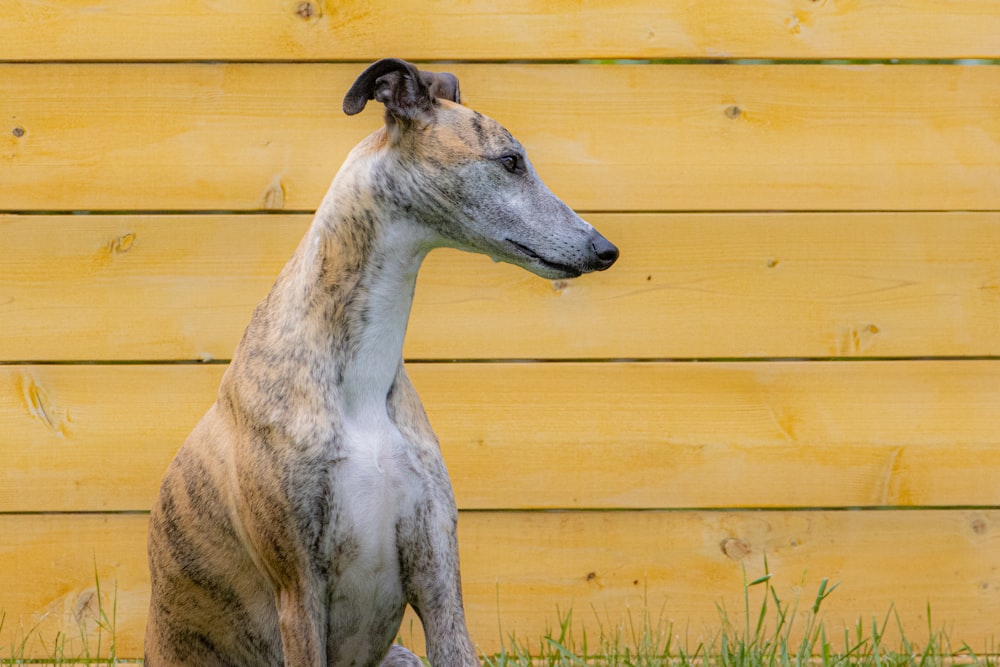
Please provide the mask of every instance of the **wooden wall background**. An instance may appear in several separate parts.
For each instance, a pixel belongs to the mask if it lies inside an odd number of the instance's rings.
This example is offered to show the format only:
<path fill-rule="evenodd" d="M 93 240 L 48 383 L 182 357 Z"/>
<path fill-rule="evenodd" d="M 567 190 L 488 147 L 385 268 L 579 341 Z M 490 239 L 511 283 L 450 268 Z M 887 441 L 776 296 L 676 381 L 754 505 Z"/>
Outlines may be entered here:
<path fill-rule="evenodd" d="M 765 553 L 781 595 L 811 597 L 823 576 L 842 584 L 825 605 L 828 628 L 883 616 L 893 603 L 910 638 L 926 637 L 927 614 L 976 650 L 1000 635 L 1000 67 L 1000 6 L 995 0 L 630 0 L 626 2 L 336 2 L 330 0 L 41 0 L 0 3 L 0 571 L 0 602 L 9 632 L 34 628 L 46 639 L 95 612 L 95 568 L 106 605 L 116 590 L 119 656 L 139 656 L 147 600 L 146 513 L 165 465 L 207 405 L 246 320 L 297 242 L 347 150 L 381 122 L 378 109 L 350 119 L 339 113 L 342 94 L 368 61 L 392 54 L 457 73 L 468 104 L 502 121 L 523 141 L 549 185 L 622 247 L 614 270 L 570 282 L 548 282 L 479 257 L 438 250 L 428 261 L 419 282 L 406 352 L 412 375 L 442 440 L 458 497 L 465 592 L 473 635 L 484 651 L 497 650 L 500 632 L 535 638 L 571 606 L 577 619 L 614 619 L 646 602 L 691 639 L 718 625 L 718 602 L 740 619 L 742 568 L 757 576 Z M 624 66 L 592 59 L 636 59 Z"/>

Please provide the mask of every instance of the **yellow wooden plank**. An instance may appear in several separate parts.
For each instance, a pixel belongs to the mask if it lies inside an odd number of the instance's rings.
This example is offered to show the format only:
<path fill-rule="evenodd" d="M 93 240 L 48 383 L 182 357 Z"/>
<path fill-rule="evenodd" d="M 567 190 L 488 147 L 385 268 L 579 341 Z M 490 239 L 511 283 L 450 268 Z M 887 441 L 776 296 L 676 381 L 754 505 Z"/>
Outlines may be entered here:
<path fill-rule="evenodd" d="M 937 506 L 1000 506 L 1000 438 L 996 408 L 1000 403 L 1000 361 L 831 363 L 410 364 L 410 372 L 440 438 L 461 509 L 599 508 Z M 224 366 L 6 366 L 0 374 L 0 511 L 63 511 L 146 510 L 150 505 L 166 466 L 183 439 L 213 399 Z"/>
<path fill-rule="evenodd" d="M 547 282 L 516 268 L 455 251 L 433 252 L 421 272 L 405 352 L 416 359 L 943 356 L 1000 355 L 1000 213 L 867 213 L 855 214 L 596 214 L 587 217 L 622 248 L 622 260 L 610 271 L 568 282 Z M 193 216 L 0 216 L 0 360 L 229 359 L 252 312 L 309 225 L 308 215 Z"/>
<path fill-rule="evenodd" d="M 63 632 L 67 643 L 65 654 L 78 655 L 85 650 L 80 628 L 86 628 L 93 649 L 97 644 L 97 621 L 102 610 L 109 613 L 115 608 L 116 642 L 119 657 L 142 657 L 142 642 L 149 599 L 149 579 L 145 546 L 148 517 L 143 514 L 129 515 L 0 515 L 0 570 L 4 583 L 0 598 L 0 614 L 6 614 L 0 638 L 0 658 L 23 637 L 27 637 L 26 657 L 49 657 L 58 633 Z M 109 636 L 105 633 L 102 647 L 107 649 Z M 36 487 L 35 493 L 46 493 L 42 487 Z"/>
<path fill-rule="evenodd" d="M 165 469 L 196 422 L 214 401 L 223 366 L 192 367 L 178 366 L 40 366 L 30 367 L 0 366 L 3 397 L 0 401 L 0 449 L 7 460 L 0 475 L 0 511 L 69 510 L 149 510 Z"/>
<path fill-rule="evenodd" d="M 237 59 L 260 60 L 319 59 L 373 59 L 387 55 L 427 59 L 721 58 L 726 57 L 821 58 L 943 58 L 1000 55 L 995 37 L 1000 31 L 1000 20 L 994 4 L 988 0 L 942 3 L 929 0 L 794 3 L 790 0 L 711 0 L 706 2 L 639 0 L 610 3 L 529 0 L 495 3 L 479 0 L 457 4 L 446 1 L 335 3 L 325 0 L 248 0 L 205 3 L 192 0 L 162 0 L 131 3 L 124 0 L 78 0 L 74 2 L 4 3 L 0 10 L 0 25 L 4 25 L 6 40 L 0 55 L 3 59 L 53 60 L 84 59 Z"/>
<path fill-rule="evenodd" d="M 547 182 L 574 207 L 585 210 L 995 210 L 1000 208 L 1000 119 L 991 110 L 1000 107 L 1000 67 L 911 66 L 901 67 L 763 66 L 455 65 L 468 103 L 503 122 L 526 145 Z M 381 122 L 381 110 L 372 108 L 361 118 L 345 118 L 340 111 L 341 98 L 360 68 L 359 64 L 239 65 L 65 65 L 0 65 L 0 111 L 7 125 L 0 140 L 0 210 L 156 209 L 213 210 L 276 208 L 310 211 L 316 207 L 347 150 Z"/>
<path fill-rule="evenodd" d="M 311 216 L 114 216 L 0 216 L 0 348 L 3 359 L 207 359 L 231 357 L 256 304 L 263 298 L 308 227 Z"/>
<path fill-rule="evenodd" d="M 841 585 L 823 604 L 823 617 L 832 638 L 860 619 L 869 627 L 873 617 L 881 621 L 892 604 L 910 640 L 926 641 L 929 603 L 934 628 L 947 627 L 954 648 L 964 643 L 981 652 L 995 632 L 1000 603 L 1000 510 L 849 512 L 775 512 L 463 513 L 458 521 L 464 595 L 472 636 L 483 652 L 497 651 L 501 633 L 537 643 L 546 629 L 557 627 L 558 611 L 573 610 L 575 623 L 587 626 L 592 640 L 599 621 L 607 628 L 647 607 L 655 620 L 672 623 L 676 641 L 709 642 L 720 628 L 718 604 L 723 604 L 736 628 L 743 627 L 743 565 L 751 578 L 762 574 L 765 553 L 778 596 L 789 603 L 799 596 L 802 615 L 811 604 L 822 577 Z M 7 612 L 4 634 L 31 628 L 50 643 L 59 629 L 76 638 L 76 617 L 91 620 L 96 605 L 95 570 L 101 584 L 101 602 L 107 610 L 117 594 L 117 645 L 119 657 L 140 656 L 148 593 L 145 547 L 145 515 L 0 515 L 0 607 Z M 406 621 L 402 634 L 421 650 L 420 626 Z M 759 611 L 759 588 L 750 602 Z M 895 641 L 895 620 L 886 641 Z M 38 655 L 39 643 L 28 645 Z"/>

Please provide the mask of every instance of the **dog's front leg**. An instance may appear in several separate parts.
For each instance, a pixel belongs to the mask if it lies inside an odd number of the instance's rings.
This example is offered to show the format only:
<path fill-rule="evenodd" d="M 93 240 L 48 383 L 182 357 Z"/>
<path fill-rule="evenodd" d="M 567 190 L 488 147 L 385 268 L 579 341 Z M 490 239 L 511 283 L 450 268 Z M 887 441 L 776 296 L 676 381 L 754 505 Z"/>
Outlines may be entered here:
<path fill-rule="evenodd" d="M 321 601 L 316 594 L 317 586 L 300 585 L 282 589 L 277 595 L 280 629 L 285 667 L 327 667 L 326 624 Z"/>
<path fill-rule="evenodd" d="M 408 601 L 420 618 L 425 632 L 427 657 L 433 667 L 468 667 L 480 665 L 466 626 L 462 598 L 456 533 L 457 515 L 449 493 L 448 502 L 433 503 L 410 524 L 402 546 L 401 558 Z"/>

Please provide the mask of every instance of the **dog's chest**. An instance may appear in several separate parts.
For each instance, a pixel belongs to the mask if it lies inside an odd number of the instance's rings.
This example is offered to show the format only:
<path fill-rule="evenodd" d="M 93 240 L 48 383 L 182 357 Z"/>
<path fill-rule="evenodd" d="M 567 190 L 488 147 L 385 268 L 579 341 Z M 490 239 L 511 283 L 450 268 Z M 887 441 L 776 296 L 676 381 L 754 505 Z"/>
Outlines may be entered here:
<path fill-rule="evenodd" d="M 423 492 L 422 473 L 412 447 L 387 415 L 377 418 L 333 421 L 339 428 L 337 435 L 325 440 L 336 445 L 310 448 L 309 465 L 301 467 L 299 511 L 310 517 L 309 539 L 312 560 L 321 562 L 326 573 L 327 635 L 332 665 L 365 664 L 392 641 L 406 602 L 401 570 L 398 534 L 400 525 L 411 520 Z"/>
<path fill-rule="evenodd" d="M 395 572 L 398 562 L 397 529 L 401 521 L 406 521 L 417 505 L 422 491 L 422 478 L 410 446 L 402 434 L 386 416 L 381 419 L 345 421 L 343 435 L 343 456 L 340 463 L 332 473 L 334 493 L 339 496 L 340 514 L 330 519 L 345 524 L 332 526 L 334 532 L 348 539 L 356 556 L 349 565 L 372 574 Z"/>

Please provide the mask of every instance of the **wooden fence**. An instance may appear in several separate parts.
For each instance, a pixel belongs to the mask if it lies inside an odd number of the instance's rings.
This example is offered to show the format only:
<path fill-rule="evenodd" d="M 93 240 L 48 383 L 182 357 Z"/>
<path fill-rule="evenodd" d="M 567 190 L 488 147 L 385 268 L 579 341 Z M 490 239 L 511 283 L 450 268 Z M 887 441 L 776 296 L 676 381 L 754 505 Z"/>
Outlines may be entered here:
<path fill-rule="evenodd" d="M 97 580 L 106 606 L 117 596 L 118 655 L 140 656 L 147 601 L 146 514 L 166 464 L 208 404 L 251 310 L 290 254 L 348 148 L 380 124 L 379 109 L 349 119 L 339 112 L 342 94 L 367 62 L 385 56 L 449 63 L 470 105 L 500 120 L 526 145 L 546 182 L 622 248 L 621 261 L 607 273 L 554 284 L 484 258 L 442 250 L 431 255 L 420 278 L 406 351 L 410 372 L 442 441 L 458 498 L 465 593 L 473 638 L 489 653 L 507 633 L 536 638 L 571 607 L 577 619 L 615 620 L 645 604 L 695 642 L 718 625 L 718 603 L 740 619 L 743 573 L 761 575 L 765 553 L 782 597 L 811 596 L 823 576 L 842 584 L 824 606 L 831 630 L 895 610 L 910 638 L 927 637 L 928 616 L 978 651 L 1000 632 L 1000 64 L 952 61 L 1000 58 L 1000 5 L 993 0 L 754 0 L 504 3 L 264 1 L 76 0 L 0 3 L 0 573 L 4 633 L 33 630 L 47 639 L 94 616 Z M 630 64 L 607 64 L 593 59 L 640 59 Z M 403 636 L 422 643 L 408 621 Z"/>

